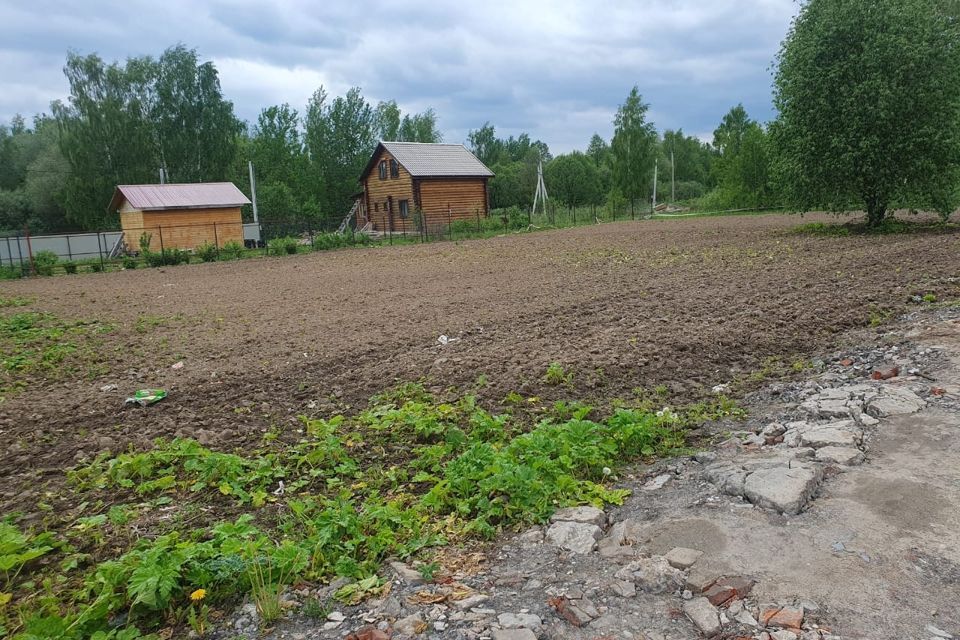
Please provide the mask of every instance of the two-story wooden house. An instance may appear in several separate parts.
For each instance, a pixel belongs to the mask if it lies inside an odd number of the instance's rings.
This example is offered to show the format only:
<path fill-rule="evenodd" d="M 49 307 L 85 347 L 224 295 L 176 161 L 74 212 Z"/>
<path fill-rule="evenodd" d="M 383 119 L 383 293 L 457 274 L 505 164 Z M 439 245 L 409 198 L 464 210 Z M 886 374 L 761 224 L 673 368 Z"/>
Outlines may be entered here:
<path fill-rule="evenodd" d="M 495 174 L 461 144 L 445 144 L 398 142 L 379 142 L 360 179 L 363 188 L 358 215 L 358 229 L 368 225 L 373 231 L 411 233 L 449 225 L 456 220 L 476 220 L 489 214 L 488 180 Z"/>

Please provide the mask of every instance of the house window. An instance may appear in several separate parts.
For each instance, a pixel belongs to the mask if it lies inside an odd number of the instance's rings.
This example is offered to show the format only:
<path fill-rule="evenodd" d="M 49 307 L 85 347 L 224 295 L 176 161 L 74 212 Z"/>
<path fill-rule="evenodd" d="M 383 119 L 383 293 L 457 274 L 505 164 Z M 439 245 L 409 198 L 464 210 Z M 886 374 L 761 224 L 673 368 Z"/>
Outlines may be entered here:
<path fill-rule="evenodd" d="M 391 178 L 399 178 L 399 163 L 394 159 L 390 159 L 390 172 Z"/>
<path fill-rule="evenodd" d="M 381 160 L 379 164 L 379 177 L 382 181 L 387 178 L 387 164 L 385 160 Z"/>
<path fill-rule="evenodd" d="M 409 200 L 399 200 L 399 214 L 402 219 L 405 219 L 409 217 Z"/>

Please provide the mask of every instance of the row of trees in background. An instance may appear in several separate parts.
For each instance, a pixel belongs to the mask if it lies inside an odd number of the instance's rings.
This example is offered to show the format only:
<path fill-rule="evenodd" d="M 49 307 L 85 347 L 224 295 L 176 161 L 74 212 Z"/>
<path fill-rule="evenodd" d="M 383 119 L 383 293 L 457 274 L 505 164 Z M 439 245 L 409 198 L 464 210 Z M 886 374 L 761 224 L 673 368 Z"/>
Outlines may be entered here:
<path fill-rule="evenodd" d="M 69 54 L 64 70 L 70 86 L 70 100 L 52 104 L 52 115 L 37 116 L 31 126 L 19 117 L 8 127 L 0 127 L 0 229 L 81 230 L 116 226 L 115 214 L 105 209 L 115 185 L 158 182 L 161 168 L 168 182 L 232 181 L 249 191 L 247 161 L 256 165 L 259 208 L 265 218 L 339 218 L 348 211 L 358 187 L 358 177 L 378 140 L 442 142 L 434 110 L 405 115 L 395 101 L 368 102 L 357 88 L 333 98 L 320 87 L 301 111 L 286 103 L 263 108 L 254 124 L 242 123 L 222 93 L 214 64 L 198 60 L 196 52 L 181 45 L 167 50 L 159 58 L 143 57 L 111 64 L 94 55 Z M 738 106 L 723 120 L 711 146 L 680 131 L 657 132 L 647 118 L 648 107 L 635 87 L 616 114 L 614 135 L 609 143 L 595 134 L 585 149 L 553 157 L 547 144 L 525 133 L 500 139 L 490 122 L 468 133 L 470 149 L 497 174 L 489 186 L 492 207 L 531 207 L 541 159 L 551 196 L 563 205 L 645 210 L 651 196 L 653 163 L 658 162 L 679 200 L 707 197 L 711 206 L 760 206 L 774 202 L 766 182 L 766 132 Z"/>
<path fill-rule="evenodd" d="M 858 0 L 810 0 L 802 6 L 778 55 L 774 89 L 778 119 L 767 125 L 752 120 L 741 104 L 722 117 L 709 144 L 676 129 L 657 133 L 638 88 L 634 87 L 615 113 L 613 137 L 608 142 L 595 133 L 584 150 L 553 156 L 546 143 L 524 134 L 501 139 L 490 122 L 468 133 L 469 148 L 496 173 L 489 186 L 492 207 L 531 207 L 541 161 L 551 198 L 567 206 L 605 206 L 616 212 L 649 210 L 656 166 L 659 170 L 659 201 L 682 200 L 708 210 L 786 205 L 799 208 L 866 209 L 871 224 L 877 224 L 896 206 L 952 211 L 960 196 L 960 0 L 875 0 L 866 11 Z M 37 116 L 31 126 L 19 117 L 0 131 L 0 230 L 29 227 L 38 230 L 116 226 L 114 215 L 104 210 L 115 184 L 154 182 L 161 167 L 170 181 L 230 180 L 248 189 L 246 162 L 252 159 L 258 171 L 258 201 L 265 217 L 340 218 L 350 209 L 360 173 L 378 140 L 441 142 L 435 113 L 403 114 L 395 101 L 369 103 L 356 88 L 334 99 L 318 88 L 301 114 L 287 103 L 263 109 L 252 127 L 236 119 L 231 103 L 223 98 L 214 64 L 199 62 L 196 52 L 178 45 L 156 59 L 146 57 L 108 64 L 96 56 L 69 55 L 65 70 L 70 86 L 70 101 L 52 104 L 52 116 Z"/>
<path fill-rule="evenodd" d="M 767 129 L 749 118 L 742 105 L 737 105 L 726 115 L 714 133 L 712 145 L 678 130 L 665 130 L 661 136 L 647 119 L 648 107 L 635 86 L 618 110 L 614 122 L 614 134 L 609 143 L 598 134 L 593 135 L 585 149 L 552 157 L 545 143 L 531 142 L 527 134 L 500 140 L 489 123 L 469 134 L 469 143 L 473 152 L 497 174 L 490 186 L 492 205 L 497 208 L 515 206 L 526 208 L 532 205 L 538 161 L 543 160 L 546 183 L 551 196 L 565 206 L 605 206 L 621 212 L 626 210 L 647 211 L 652 201 L 655 166 L 659 168 L 659 201 L 680 201 L 717 209 L 773 206 L 778 203 L 777 193 L 771 184 L 771 159 Z"/>
<path fill-rule="evenodd" d="M 69 101 L 52 103 L 52 115 L 37 116 L 31 125 L 19 116 L 7 127 L 0 126 L 0 230 L 80 230 L 116 227 L 116 213 L 105 210 L 116 184 L 158 183 L 162 168 L 167 182 L 233 181 L 249 193 L 248 160 L 257 166 L 258 207 L 266 218 L 342 216 L 350 209 L 359 174 L 379 139 L 438 142 L 442 139 L 434 111 L 404 115 L 394 100 L 370 104 L 355 87 L 342 96 L 330 97 L 322 87 L 313 94 L 302 115 L 287 103 L 263 109 L 252 126 L 237 119 L 231 102 L 223 97 L 215 65 L 198 61 L 196 52 L 180 45 L 167 50 L 158 58 L 132 58 L 123 63 L 107 63 L 95 55 L 69 54 L 64 70 L 70 86 Z"/>

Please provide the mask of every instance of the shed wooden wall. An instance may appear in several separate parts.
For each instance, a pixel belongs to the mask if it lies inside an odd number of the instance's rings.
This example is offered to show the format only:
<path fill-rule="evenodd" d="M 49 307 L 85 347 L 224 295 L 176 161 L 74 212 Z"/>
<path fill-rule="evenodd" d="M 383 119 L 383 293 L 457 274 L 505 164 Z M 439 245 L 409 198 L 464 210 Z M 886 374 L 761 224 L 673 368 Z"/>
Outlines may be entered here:
<path fill-rule="evenodd" d="M 486 217 L 488 213 L 487 204 L 486 179 L 482 178 L 427 178 L 418 180 L 420 203 L 420 207 L 427 225 L 432 226 L 459 220 L 474 220 L 478 217 Z"/>
<path fill-rule="evenodd" d="M 389 229 L 387 204 L 388 198 L 392 197 L 392 216 L 394 229 L 399 230 L 403 224 L 412 231 L 415 225 L 413 219 L 416 204 L 412 176 L 401 164 L 399 168 L 399 178 L 390 178 L 389 163 L 393 156 L 384 149 L 373 164 L 373 169 L 366 177 L 364 181 L 365 212 L 368 220 L 373 222 L 375 230 L 385 230 Z M 400 219 L 399 200 L 408 200 L 410 216 L 405 222 Z M 379 177 L 379 163 L 385 159 L 388 163 L 387 178 L 382 180 Z"/>
<path fill-rule="evenodd" d="M 125 234 L 124 240 L 129 250 L 140 251 L 139 240 L 142 233 L 146 232 L 151 234 L 150 251 L 160 251 L 162 234 L 162 248 L 193 249 L 207 242 L 222 247 L 225 243 L 233 241 L 243 244 L 243 228 L 240 208 L 189 209 L 156 211 L 139 211 L 120 207 L 121 226 Z"/>

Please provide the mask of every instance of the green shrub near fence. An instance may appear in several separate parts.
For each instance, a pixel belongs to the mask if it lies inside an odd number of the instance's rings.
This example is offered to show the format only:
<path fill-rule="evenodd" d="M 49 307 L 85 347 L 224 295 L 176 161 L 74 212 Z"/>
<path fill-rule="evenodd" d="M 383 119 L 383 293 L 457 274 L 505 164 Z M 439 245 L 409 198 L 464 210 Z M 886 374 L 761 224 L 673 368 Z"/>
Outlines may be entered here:
<path fill-rule="evenodd" d="M 188 251 L 179 249 L 166 249 L 161 252 L 154 252 L 150 251 L 142 253 L 146 262 L 150 267 L 171 266 L 189 263 L 190 259 L 190 254 Z"/>
<path fill-rule="evenodd" d="M 78 266 L 75 262 L 70 261 L 62 263 L 62 265 L 66 274 L 76 274 Z"/>
<path fill-rule="evenodd" d="M 48 276 L 52 276 L 56 265 L 59 261 L 59 257 L 55 252 L 48 250 L 42 250 L 34 254 L 33 260 L 35 269 L 38 275 Z"/>
<path fill-rule="evenodd" d="M 216 245 L 209 242 L 205 242 L 194 249 L 194 253 L 204 262 L 212 262 L 218 259 L 218 249 Z"/>
<path fill-rule="evenodd" d="M 293 236 L 283 236 L 285 237 L 274 238 L 268 241 L 268 252 L 274 255 L 284 255 L 282 254 L 292 255 L 297 253 L 300 243 L 300 239 Z"/>
<path fill-rule="evenodd" d="M 220 250 L 220 260 L 230 260 L 242 258 L 246 251 L 245 246 L 240 242 L 235 240 L 224 243 Z"/>

